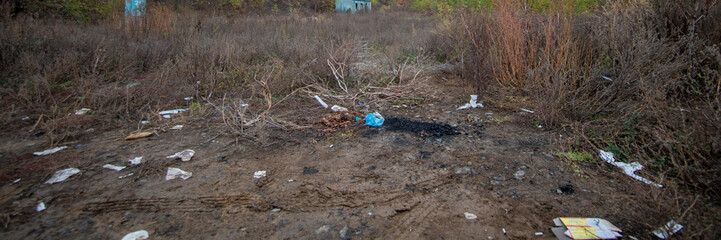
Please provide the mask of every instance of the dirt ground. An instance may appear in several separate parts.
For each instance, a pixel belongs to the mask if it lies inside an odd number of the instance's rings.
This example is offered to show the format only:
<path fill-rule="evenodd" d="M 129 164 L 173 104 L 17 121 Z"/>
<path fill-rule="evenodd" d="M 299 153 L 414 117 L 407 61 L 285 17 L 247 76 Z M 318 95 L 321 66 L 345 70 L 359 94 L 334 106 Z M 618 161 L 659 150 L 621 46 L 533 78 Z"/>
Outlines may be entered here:
<path fill-rule="evenodd" d="M 170 119 L 153 120 L 148 127 L 158 133 L 148 138 L 127 141 L 123 138 L 138 127 L 84 126 L 79 139 L 58 144 L 69 148 L 48 156 L 33 156 L 32 152 L 48 149 L 48 135 L 29 134 L 34 122 L 17 123 L 16 131 L 0 133 L 0 179 L 2 226 L 0 239 L 119 239 L 132 231 L 147 230 L 154 239 L 555 239 L 550 231 L 555 217 L 600 217 L 609 220 L 624 230 L 624 235 L 633 235 L 641 239 L 651 238 L 648 224 L 624 217 L 630 214 L 643 214 L 641 208 L 623 196 L 654 193 L 658 190 L 627 177 L 613 167 L 600 164 L 583 165 L 585 173 L 574 172 L 567 161 L 557 157 L 555 143 L 563 138 L 559 133 L 534 127 L 531 113 L 523 112 L 509 99 L 485 99 L 486 108 L 457 110 L 474 92 L 459 81 L 437 79 L 431 83 L 435 90 L 425 100 L 410 105 L 375 109 L 386 117 L 450 125 L 458 134 L 436 135 L 423 131 L 418 132 L 353 124 L 329 134 L 321 134 L 318 119 L 331 112 L 312 101 L 293 109 L 299 122 L 316 122 L 313 128 L 287 131 L 270 128 L 268 141 L 259 142 L 228 134 L 218 116 L 200 120 L 184 113 Z M 69 167 L 79 168 L 82 172 L 61 183 L 43 184 L 55 171 Z M 192 172 L 190 179 L 164 180 L 168 166 Z M 143 156 L 143 163 L 118 172 L 101 167 L 106 164 L 127 165 L 128 159 Z M 165 157 L 186 149 L 197 151 L 191 161 L 185 162 Z M 47 210 L 36 212 L 34 206 L 43 201 Z M 252 176 L 262 169 L 268 176 L 257 179 Z M 185 124 L 183 130 L 167 130 L 175 124 Z M 464 217 L 465 212 L 476 214 L 478 219 L 469 220 Z"/>

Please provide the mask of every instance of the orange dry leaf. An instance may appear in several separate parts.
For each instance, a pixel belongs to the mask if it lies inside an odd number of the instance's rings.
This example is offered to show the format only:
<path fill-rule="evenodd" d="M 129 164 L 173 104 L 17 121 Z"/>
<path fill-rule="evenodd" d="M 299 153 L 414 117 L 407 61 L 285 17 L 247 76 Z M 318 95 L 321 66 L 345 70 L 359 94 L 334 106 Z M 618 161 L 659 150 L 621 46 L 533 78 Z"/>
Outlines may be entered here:
<path fill-rule="evenodd" d="M 131 140 L 135 139 L 148 137 L 152 135 L 154 133 L 152 132 L 138 132 L 140 133 L 135 133 L 125 137 L 125 140 Z"/>

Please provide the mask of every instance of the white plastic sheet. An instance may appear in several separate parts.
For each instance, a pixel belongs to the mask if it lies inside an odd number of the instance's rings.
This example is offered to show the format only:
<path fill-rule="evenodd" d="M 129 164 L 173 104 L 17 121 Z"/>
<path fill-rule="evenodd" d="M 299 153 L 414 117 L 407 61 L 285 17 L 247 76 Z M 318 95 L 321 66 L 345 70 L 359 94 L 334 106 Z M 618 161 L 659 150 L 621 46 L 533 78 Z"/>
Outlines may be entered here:
<path fill-rule="evenodd" d="M 39 152 L 34 152 L 33 154 L 37 156 L 49 155 L 57 152 L 64 149 L 69 148 L 66 146 L 61 146 L 63 147 L 58 147 L 51 149 L 46 150 Z"/>
<path fill-rule="evenodd" d="M 126 168 L 125 166 L 118 166 L 110 164 L 107 164 L 102 167 L 108 169 L 109 169 L 117 171 L 120 171 Z"/>
<path fill-rule="evenodd" d="M 80 172 L 80 170 L 76 168 L 69 168 L 61 170 L 55 172 L 53 176 L 44 183 L 49 184 L 51 184 L 60 182 L 64 181 L 73 175 L 74 175 Z"/>
<path fill-rule="evenodd" d="M 642 177 L 635 174 L 636 171 L 643 169 L 643 165 L 636 162 L 628 163 L 620 162 L 616 162 L 613 153 L 600 150 L 599 156 L 601 159 L 624 170 L 624 173 L 632 177 L 633 178 L 650 185 L 660 188 L 664 186 L 653 182 L 647 179 Z"/>
<path fill-rule="evenodd" d="M 479 107 L 481 108 L 485 107 L 481 104 L 478 104 L 477 101 L 478 95 L 470 95 L 470 99 L 469 103 L 466 104 L 457 108 L 457 110 L 461 110 L 471 108 L 475 108 Z"/>
<path fill-rule="evenodd" d="M 167 156 L 166 158 L 174 159 L 179 158 L 183 161 L 189 161 L 194 156 L 195 152 L 196 151 L 188 149 L 183 151 L 173 154 L 175 155 Z"/>
<path fill-rule="evenodd" d="M 149 233 L 145 230 L 141 230 L 139 231 L 133 232 L 126 235 L 121 239 L 123 240 L 144 240 L 149 238 Z"/>
<path fill-rule="evenodd" d="M 191 177 L 192 176 L 192 172 L 190 172 L 184 171 L 178 168 L 175 168 L 169 167 L 167 172 L 166 179 L 167 180 L 172 180 L 178 178 L 185 180 Z"/>

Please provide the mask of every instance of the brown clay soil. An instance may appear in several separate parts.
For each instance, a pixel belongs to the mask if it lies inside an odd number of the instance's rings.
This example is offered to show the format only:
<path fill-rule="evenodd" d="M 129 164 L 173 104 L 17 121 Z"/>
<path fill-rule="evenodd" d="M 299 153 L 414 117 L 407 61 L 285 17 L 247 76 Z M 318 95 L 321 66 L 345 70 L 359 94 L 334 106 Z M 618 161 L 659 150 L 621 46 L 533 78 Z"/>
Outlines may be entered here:
<path fill-rule="evenodd" d="M 261 142 L 229 134 L 217 116 L 199 120 L 182 114 L 169 120 L 155 119 L 149 128 L 157 133 L 151 137 L 129 141 L 124 140 L 137 126 L 120 127 L 107 123 L 102 126 L 83 126 L 76 140 L 60 143 L 70 148 L 48 156 L 34 156 L 30 153 L 48 148 L 48 135 L 35 136 L 28 132 L 34 122 L 18 123 L 16 130 L 2 133 L 0 140 L 1 239 L 120 239 L 127 233 L 145 229 L 156 239 L 555 239 L 550 231 L 553 218 L 564 216 L 603 217 L 641 239 L 650 238 L 649 226 L 627 218 L 628 214 L 644 215 L 636 203 L 624 200 L 625 196 L 638 194 L 637 190 L 659 191 L 634 180 L 603 164 L 585 164 L 583 175 L 570 168 L 568 162 L 555 156 L 559 133 L 535 128 L 531 114 L 521 112 L 510 98 L 485 99 L 486 108 L 454 110 L 474 93 L 459 81 L 434 81 L 432 85 L 435 90 L 422 101 L 411 105 L 378 109 L 386 118 L 400 118 L 429 123 L 449 124 L 458 134 L 443 135 L 353 124 L 334 132 L 324 133 L 320 117 L 330 112 L 311 100 L 287 111 L 297 113 L 295 121 L 316 123 L 313 128 L 298 130 L 268 129 L 269 138 Z M 61 183 L 43 184 L 56 170 L 76 166 L 82 172 Z M 168 167 L 176 167 L 193 173 L 190 179 L 164 180 Z M 102 168 L 104 164 L 127 165 L 127 159 L 143 156 L 143 163 L 118 172 Z M 185 162 L 165 157 L 185 149 L 197 151 L 191 161 Z M 254 179 L 254 171 L 267 171 L 267 177 Z M 44 202 L 48 210 L 35 212 L 37 202 Z M 465 211 L 477 215 L 475 221 L 464 218 Z M 185 124 L 183 130 L 166 130 L 176 124 Z M 134 175 L 121 179 L 117 178 L 130 173 Z"/>

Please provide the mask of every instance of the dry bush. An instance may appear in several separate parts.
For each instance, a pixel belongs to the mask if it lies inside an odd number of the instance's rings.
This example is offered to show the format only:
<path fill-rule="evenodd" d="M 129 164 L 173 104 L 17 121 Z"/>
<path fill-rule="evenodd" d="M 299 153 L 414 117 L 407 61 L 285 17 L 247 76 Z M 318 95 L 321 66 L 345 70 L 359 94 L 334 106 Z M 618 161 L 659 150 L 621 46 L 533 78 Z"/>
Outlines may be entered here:
<path fill-rule="evenodd" d="M 536 113 L 534 117 L 548 128 L 561 128 L 573 131 L 578 138 L 565 146 L 592 152 L 602 149 L 614 152 L 621 161 L 638 161 L 649 170 L 644 173 L 651 179 L 680 192 L 675 195 L 658 194 L 653 198 L 657 205 L 651 213 L 656 217 L 685 217 L 691 228 L 699 231 L 697 236 L 716 236 L 720 234 L 713 223 L 703 222 L 719 216 L 702 214 L 709 206 L 695 203 L 694 193 L 708 205 L 721 195 L 721 166 L 718 156 L 721 156 L 719 123 L 721 119 L 721 58 L 718 35 L 719 3 L 715 1 L 613 1 L 594 11 L 581 14 L 570 14 L 562 0 L 541 13 L 529 11 L 518 0 L 495 1 L 493 12 L 480 12 L 473 15 L 454 14 L 449 20 L 448 35 L 438 38 L 454 44 L 452 48 L 435 48 L 447 55 L 470 56 L 469 51 L 473 51 L 490 65 L 493 81 L 485 81 L 493 87 L 522 91 L 532 99 Z M 469 64 L 468 57 L 456 57 L 465 69 L 478 68 L 477 63 Z M 476 24 L 485 27 L 458 27 L 470 22 L 467 18 L 475 18 Z M 486 42 L 486 47 L 475 47 L 474 42 Z M 692 210 L 682 214 L 677 209 Z M 647 200 L 638 204 L 650 204 Z"/>

